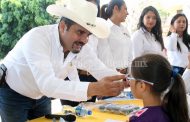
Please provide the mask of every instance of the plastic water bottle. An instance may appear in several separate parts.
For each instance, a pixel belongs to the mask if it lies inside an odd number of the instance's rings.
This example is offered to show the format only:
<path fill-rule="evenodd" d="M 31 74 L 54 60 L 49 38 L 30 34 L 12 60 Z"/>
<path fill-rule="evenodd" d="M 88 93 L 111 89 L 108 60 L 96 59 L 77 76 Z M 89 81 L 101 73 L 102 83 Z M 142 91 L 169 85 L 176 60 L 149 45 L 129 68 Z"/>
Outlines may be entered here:
<path fill-rule="evenodd" d="M 83 117 L 87 115 L 92 115 L 92 111 L 84 108 L 85 107 L 79 106 L 78 105 L 75 109 L 75 114 L 78 116 Z"/>
<path fill-rule="evenodd" d="M 130 99 L 134 99 L 134 97 L 131 91 L 123 91 L 122 94 L 125 98 Z"/>
<path fill-rule="evenodd" d="M 65 122 L 65 121 L 61 116 L 59 122 Z"/>

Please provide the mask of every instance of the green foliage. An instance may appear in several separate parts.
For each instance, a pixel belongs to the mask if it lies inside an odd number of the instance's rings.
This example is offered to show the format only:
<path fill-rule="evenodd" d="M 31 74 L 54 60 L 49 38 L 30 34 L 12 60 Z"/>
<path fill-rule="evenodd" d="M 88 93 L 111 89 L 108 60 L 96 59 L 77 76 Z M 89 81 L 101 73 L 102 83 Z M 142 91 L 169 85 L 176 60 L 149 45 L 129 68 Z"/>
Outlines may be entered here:
<path fill-rule="evenodd" d="M 54 1 L 56 0 L 0 0 L 0 47 L 0 59 L 4 57 L 14 46 L 19 39 L 28 31 L 34 27 L 42 25 L 51 24 L 56 22 L 57 21 L 46 12 L 46 7 L 51 4 L 56 2 Z"/>

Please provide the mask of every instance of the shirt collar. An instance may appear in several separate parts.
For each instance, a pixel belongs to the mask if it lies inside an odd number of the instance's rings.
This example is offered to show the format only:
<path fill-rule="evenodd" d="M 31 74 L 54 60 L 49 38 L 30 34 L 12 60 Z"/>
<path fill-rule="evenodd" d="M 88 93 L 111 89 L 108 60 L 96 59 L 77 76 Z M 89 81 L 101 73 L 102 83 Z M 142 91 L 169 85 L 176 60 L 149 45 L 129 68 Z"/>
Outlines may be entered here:
<path fill-rule="evenodd" d="M 140 31 L 143 33 L 152 35 L 154 33 L 152 33 L 148 31 L 142 27 L 141 26 Z"/>
<path fill-rule="evenodd" d="M 75 53 L 69 52 L 69 53 L 64 61 L 64 65 L 65 64 L 71 63 L 74 59 L 76 59 L 77 54 Z"/>
<path fill-rule="evenodd" d="M 116 26 L 123 29 L 124 27 L 121 23 L 119 26 L 115 24 L 108 18 L 107 20 L 108 24 L 110 27 L 115 26 Z"/>
<path fill-rule="evenodd" d="M 142 27 L 140 28 L 141 32 L 145 33 L 149 33 L 147 30 Z"/>
<path fill-rule="evenodd" d="M 108 17 L 107 21 L 109 26 L 111 27 L 115 25 Z"/>

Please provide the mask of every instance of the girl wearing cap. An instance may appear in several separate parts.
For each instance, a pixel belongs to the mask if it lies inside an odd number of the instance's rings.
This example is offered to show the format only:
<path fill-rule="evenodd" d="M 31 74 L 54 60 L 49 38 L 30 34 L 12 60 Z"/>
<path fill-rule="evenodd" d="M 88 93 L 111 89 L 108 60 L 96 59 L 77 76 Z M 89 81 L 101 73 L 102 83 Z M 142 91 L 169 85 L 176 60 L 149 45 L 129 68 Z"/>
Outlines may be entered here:
<path fill-rule="evenodd" d="M 125 27 L 120 23 L 124 22 L 128 14 L 127 8 L 124 0 L 112 0 L 107 4 L 103 5 L 101 9 L 101 17 L 107 20 L 107 22 L 110 26 L 111 32 L 108 38 L 102 39 L 103 41 L 99 41 L 98 46 L 98 56 L 103 63 L 107 66 L 113 69 L 117 69 L 120 72 L 124 74 L 126 74 L 128 65 L 131 58 L 130 51 L 131 44 L 130 35 L 126 27 Z"/>
<path fill-rule="evenodd" d="M 132 77 L 127 77 L 128 81 L 129 81 L 132 92 L 135 97 L 143 100 L 144 108 L 132 114 L 132 115 L 129 120 L 129 122 L 182 122 L 187 122 L 189 121 L 187 104 L 186 93 L 185 89 L 184 82 L 179 74 L 175 73 L 166 58 L 162 57 L 161 55 L 155 54 L 147 54 L 136 58 L 132 61 L 131 74 Z M 144 62 L 142 66 L 139 66 L 139 62 Z"/>
<path fill-rule="evenodd" d="M 178 73 L 183 74 L 184 71 L 188 64 L 188 53 L 190 49 L 190 36 L 187 31 L 188 27 L 188 21 L 185 15 L 183 14 L 176 14 L 172 19 L 170 25 L 171 25 L 170 29 L 168 33 L 168 36 L 165 41 L 165 46 L 167 50 L 167 54 L 169 62 L 171 63 L 173 70 L 174 70 Z"/>
<path fill-rule="evenodd" d="M 163 54 L 164 45 L 163 42 L 162 34 L 161 21 L 158 11 L 152 6 L 147 6 L 149 7 L 144 8 L 140 16 L 139 21 L 137 27 L 138 30 L 137 31 L 133 33 L 132 38 L 132 52 L 133 58 L 140 56 L 143 54 L 150 53 Z"/>

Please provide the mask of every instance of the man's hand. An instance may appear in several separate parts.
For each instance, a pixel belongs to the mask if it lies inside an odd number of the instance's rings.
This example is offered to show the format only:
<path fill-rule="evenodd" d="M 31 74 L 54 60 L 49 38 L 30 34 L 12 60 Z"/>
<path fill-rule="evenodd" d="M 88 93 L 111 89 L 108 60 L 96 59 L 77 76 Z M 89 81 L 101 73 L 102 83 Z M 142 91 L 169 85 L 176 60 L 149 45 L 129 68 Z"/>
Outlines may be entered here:
<path fill-rule="evenodd" d="M 112 76 L 106 77 L 102 79 L 97 82 L 93 83 L 95 82 L 89 84 L 88 91 L 88 97 L 95 96 L 95 95 L 100 96 L 115 96 L 119 95 L 124 88 L 124 82 L 121 80 L 125 78 L 125 75 L 114 75 L 116 76 Z"/>

